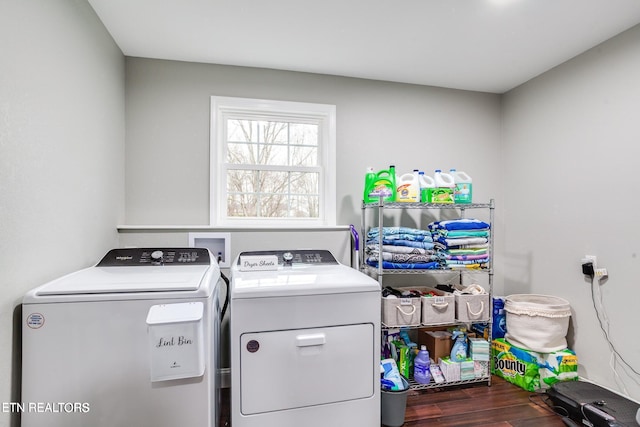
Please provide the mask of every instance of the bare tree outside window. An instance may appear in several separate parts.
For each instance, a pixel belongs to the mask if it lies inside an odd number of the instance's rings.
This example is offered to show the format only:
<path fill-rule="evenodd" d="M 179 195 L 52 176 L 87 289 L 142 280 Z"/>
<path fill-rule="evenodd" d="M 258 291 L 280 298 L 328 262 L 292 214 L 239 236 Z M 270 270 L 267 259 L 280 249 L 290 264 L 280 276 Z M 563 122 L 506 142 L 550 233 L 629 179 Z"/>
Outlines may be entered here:
<path fill-rule="evenodd" d="M 228 118 L 226 122 L 227 202 L 227 216 L 232 217 L 259 218 L 319 218 L 320 185 L 319 172 L 319 125 L 314 123 L 298 123 L 286 121 L 273 121 L 254 119 L 236 119 Z"/>

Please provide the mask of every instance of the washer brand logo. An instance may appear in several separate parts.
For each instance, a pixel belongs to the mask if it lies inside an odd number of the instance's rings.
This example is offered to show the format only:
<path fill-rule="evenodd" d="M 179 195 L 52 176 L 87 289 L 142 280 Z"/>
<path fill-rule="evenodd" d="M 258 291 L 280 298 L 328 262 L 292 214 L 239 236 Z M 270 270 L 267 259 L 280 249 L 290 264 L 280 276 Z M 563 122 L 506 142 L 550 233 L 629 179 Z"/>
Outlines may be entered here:
<path fill-rule="evenodd" d="M 518 374 L 524 376 L 526 371 L 526 367 L 524 363 L 516 359 L 500 358 L 497 355 L 494 359 L 494 364 L 495 368 L 501 371 L 504 375 L 512 377 Z"/>
<path fill-rule="evenodd" d="M 116 256 L 116 260 L 122 261 L 126 261 L 131 260 L 134 258 L 131 256 Z"/>

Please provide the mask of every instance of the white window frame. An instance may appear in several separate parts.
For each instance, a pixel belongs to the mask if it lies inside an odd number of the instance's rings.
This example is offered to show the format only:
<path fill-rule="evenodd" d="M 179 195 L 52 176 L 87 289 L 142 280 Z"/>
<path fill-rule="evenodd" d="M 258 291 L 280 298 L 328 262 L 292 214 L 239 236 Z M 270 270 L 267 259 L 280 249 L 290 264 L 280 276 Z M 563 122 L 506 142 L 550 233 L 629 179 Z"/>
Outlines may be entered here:
<path fill-rule="evenodd" d="M 224 227 L 280 227 L 287 228 L 336 226 L 336 105 L 217 96 L 211 96 L 210 158 L 210 225 Z M 266 117 L 275 116 L 305 119 L 318 119 L 320 128 L 318 146 L 319 171 L 320 175 L 319 186 L 319 218 L 236 218 L 227 216 L 227 186 L 226 145 L 225 137 L 226 115 L 239 114 L 256 114 Z"/>

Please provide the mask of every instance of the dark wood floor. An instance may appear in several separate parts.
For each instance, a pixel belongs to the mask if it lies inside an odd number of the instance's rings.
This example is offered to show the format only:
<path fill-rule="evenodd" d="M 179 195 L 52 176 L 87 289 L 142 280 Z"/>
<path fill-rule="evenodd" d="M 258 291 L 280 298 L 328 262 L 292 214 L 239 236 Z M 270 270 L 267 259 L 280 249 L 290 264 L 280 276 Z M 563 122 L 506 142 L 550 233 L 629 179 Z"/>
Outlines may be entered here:
<path fill-rule="evenodd" d="M 541 427 L 565 426 L 560 417 L 554 414 L 544 402 L 544 394 L 539 394 L 526 391 L 501 379 L 494 376 L 490 388 L 486 384 L 481 384 L 460 388 L 420 391 L 413 391 L 408 395 L 404 427 L 441 426 Z"/>
<path fill-rule="evenodd" d="M 486 383 L 469 386 L 421 391 L 410 391 L 408 396 L 404 427 L 471 426 L 497 427 L 561 427 L 565 426 L 560 417 L 554 414 L 544 402 L 544 395 L 528 392 L 501 379 L 494 376 L 490 387 Z M 230 427 L 229 414 L 229 389 L 223 389 L 223 404 L 220 427 Z"/>

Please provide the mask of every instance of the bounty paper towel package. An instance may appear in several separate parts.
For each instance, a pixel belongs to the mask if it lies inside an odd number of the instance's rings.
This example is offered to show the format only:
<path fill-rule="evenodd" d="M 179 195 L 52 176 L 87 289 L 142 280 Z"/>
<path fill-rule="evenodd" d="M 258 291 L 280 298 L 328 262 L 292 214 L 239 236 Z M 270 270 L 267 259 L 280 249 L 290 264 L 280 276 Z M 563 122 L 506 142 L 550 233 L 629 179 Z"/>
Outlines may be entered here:
<path fill-rule="evenodd" d="M 577 367 L 578 369 L 577 357 L 573 351 L 566 349 L 551 353 L 538 353 L 513 346 L 503 338 L 492 340 L 492 356 L 493 362 L 492 373 L 528 391 L 534 391 L 547 388 L 556 382 L 578 379 Z"/>

